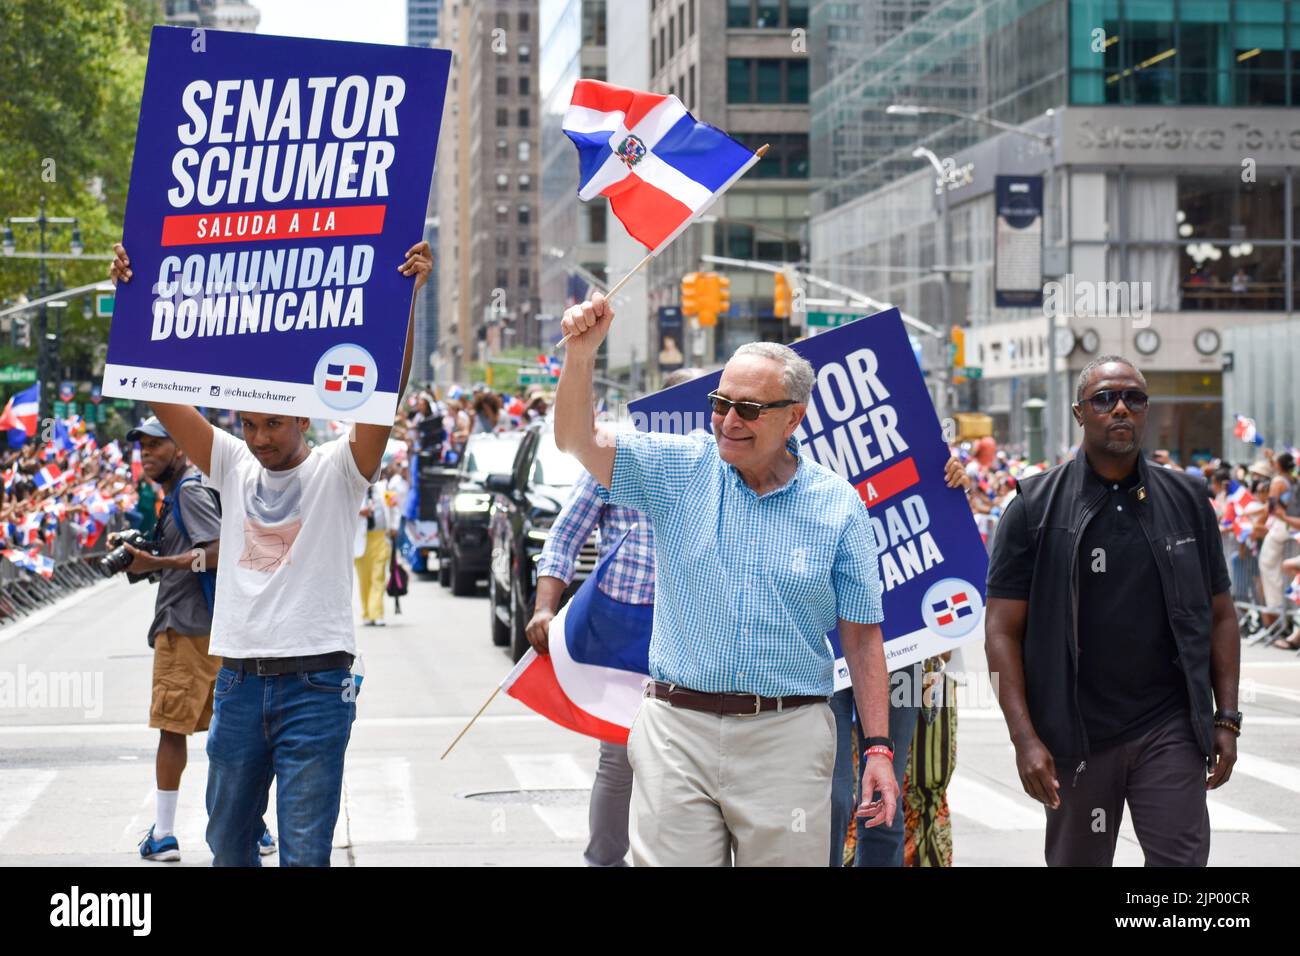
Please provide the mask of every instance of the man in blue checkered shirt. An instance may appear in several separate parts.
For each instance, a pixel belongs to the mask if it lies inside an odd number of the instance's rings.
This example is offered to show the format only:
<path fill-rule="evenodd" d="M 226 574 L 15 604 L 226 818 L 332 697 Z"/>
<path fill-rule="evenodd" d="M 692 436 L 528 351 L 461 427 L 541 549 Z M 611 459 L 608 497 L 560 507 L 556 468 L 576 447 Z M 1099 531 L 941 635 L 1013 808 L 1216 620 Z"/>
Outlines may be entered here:
<path fill-rule="evenodd" d="M 629 737 L 628 756 L 634 771 L 632 853 L 641 865 L 825 865 L 829 855 L 831 781 L 836 755 L 836 725 L 827 701 L 833 690 L 833 654 L 825 633 L 837 624 L 867 742 L 858 816 L 869 826 L 893 822 L 898 795 L 888 737 L 888 684 L 881 628 L 881 587 L 872 532 L 860 497 L 848 482 L 801 454 L 794 433 L 804 416 L 814 379 L 811 365 L 785 346 L 759 342 L 738 348 L 711 397 L 713 436 L 614 432 L 594 422 L 592 389 L 595 355 L 613 319 L 612 307 L 600 294 L 566 312 L 561 326 L 569 339 L 555 406 L 556 444 L 582 461 L 612 503 L 636 508 L 651 518 L 656 542 L 656 599 L 650 654 L 651 681 Z"/>
<path fill-rule="evenodd" d="M 526 628 L 526 636 L 537 653 L 549 653 L 549 627 L 559 608 L 563 592 L 574 577 L 576 561 L 581 548 L 594 529 L 599 527 L 601 559 L 627 534 L 616 557 L 611 562 L 598 586 L 610 597 L 629 604 L 654 604 L 654 537 L 649 520 L 637 510 L 604 502 L 595 479 L 586 474 L 577 482 L 552 526 L 538 563 L 535 611 Z M 629 847 L 628 823 L 633 777 L 625 746 L 602 740 L 589 808 L 589 841 L 583 857 L 588 866 L 624 866 Z M 699 377 L 702 370 L 682 368 L 665 377 L 665 388 Z"/>

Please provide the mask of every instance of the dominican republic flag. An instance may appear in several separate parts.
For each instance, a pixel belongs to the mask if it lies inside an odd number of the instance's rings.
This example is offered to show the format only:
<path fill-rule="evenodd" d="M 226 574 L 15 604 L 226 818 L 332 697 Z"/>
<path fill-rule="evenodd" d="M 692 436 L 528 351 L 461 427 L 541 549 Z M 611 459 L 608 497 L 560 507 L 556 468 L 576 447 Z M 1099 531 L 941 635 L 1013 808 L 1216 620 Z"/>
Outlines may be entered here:
<path fill-rule="evenodd" d="M 119 444 L 117 440 L 113 440 L 106 445 L 103 450 L 106 459 L 111 465 L 116 466 L 122 462 L 123 456 Z"/>
<path fill-rule="evenodd" d="M 28 553 L 29 562 L 28 569 L 49 580 L 53 577 L 55 569 L 55 562 L 51 557 L 43 553 L 38 549 L 30 549 Z"/>
<path fill-rule="evenodd" d="M 1259 446 L 1263 444 L 1263 438 L 1258 434 L 1254 420 L 1238 414 L 1235 418 L 1234 435 L 1247 444 Z"/>
<path fill-rule="evenodd" d="M 612 599 L 597 587 L 622 543 L 622 538 L 550 623 L 549 654 L 543 656 L 530 649 L 501 684 L 503 690 L 539 714 L 568 729 L 612 743 L 626 745 L 629 730 L 641 702 L 643 684 L 649 677 L 648 654 L 654 605 L 632 605 Z"/>
<path fill-rule="evenodd" d="M 968 616 L 974 613 L 967 595 L 963 590 L 950 595 L 944 600 L 932 604 L 932 609 L 935 615 L 936 621 L 940 626 L 945 626 L 953 623 L 960 618 Z"/>
<path fill-rule="evenodd" d="M 43 466 L 35 475 L 34 480 L 35 487 L 38 489 L 54 485 L 65 479 L 65 475 L 56 464 L 51 463 Z"/>
<path fill-rule="evenodd" d="M 27 437 L 35 436 L 39 411 L 39 384 L 35 384 L 11 397 L 0 416 L 0 429 L 10 430 L 10 446 L 21 445 Z M 22 440 L 15 442 L 17 431 L 23 432 Z"/>
<path fill-rule="evenodd" d="M 22 544 L 31 545 L 40 542 L 39 534 L 43 516 L 37 513 L 27 513 L 17 527 L 17 536 Z"/>
<path fill-rule="evenodd" d="M 16 549 L 5 549 L 0 552 L 6 560 L 21 568 L 29 570 L 34 570 L 30 556 L 24 551 Z"/>
<path fill-rule="evenodd" d="M 367 370 L 365 365 L 358 365 L 328 364 L 324 387 L 326 391 L 344 391 L 363 392 L 365 379 Z"/>
<path fill-rule="evenodd" d="M 542 355 L 538 354 L 537 358 L 539 365 L 548 375 L 559 376 L 562 368 L 562 362 L 557 356 L 551 355 Z"/>
<path fill-rule="evenodd" d="M 572 100 L 562 123 L 565 134 L 577 145 L 580 161 L 580 198 L 587 202 L 599 194 L 608 197 L 613 211 L 631 235 L 656 255 L 759 159 L 757 155 L 716 128 L 696 120 L 675 96 L 636 91 L 593 80 L 579 79 L 575 84 Z"/>

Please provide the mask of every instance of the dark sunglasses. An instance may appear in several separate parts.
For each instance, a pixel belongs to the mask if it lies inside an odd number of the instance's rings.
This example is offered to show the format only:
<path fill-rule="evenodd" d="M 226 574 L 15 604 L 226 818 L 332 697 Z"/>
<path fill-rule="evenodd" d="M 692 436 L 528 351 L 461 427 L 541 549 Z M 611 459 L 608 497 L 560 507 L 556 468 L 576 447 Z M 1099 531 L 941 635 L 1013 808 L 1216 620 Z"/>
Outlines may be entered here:
<path fill-rule="evenodd" d="M 765 409 L 786 407 L 797 403 L 789 399 L 768 403 L 761 403 L 741 401 L 736 402 L 720 397 L 717 392 L 712 392 L 707 396 L 712 412 L 724 417 L 730 409 L 734 408 L 741 419 L 748 421 L 754 421 L 758 419 Z"/>
<path fill-rule="evenodd" d="M 1118 402 L 1122 399 L 1127 409 L 1132 412 L 1144 411 L 1149 405 L 1149 396 L 1140 390 L 1132 389 L 1108 389 L 1099 391 L 1083 401 L 1089 404 L 1094 412 L 1098 414 L 1108 413 L 1114 409 Z"/>

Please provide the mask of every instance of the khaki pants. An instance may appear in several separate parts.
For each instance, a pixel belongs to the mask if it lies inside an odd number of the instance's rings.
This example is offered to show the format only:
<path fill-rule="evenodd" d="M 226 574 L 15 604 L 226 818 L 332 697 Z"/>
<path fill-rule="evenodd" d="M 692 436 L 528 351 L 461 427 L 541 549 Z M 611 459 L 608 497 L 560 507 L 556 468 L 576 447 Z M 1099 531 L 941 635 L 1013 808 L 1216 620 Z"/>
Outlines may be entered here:
<path fill-rule="evenodd" d="M 826 866 L 830 843 L 831 782 L 836 753 L 835 720 L 828 704 L 813 704 L 746 717 L 723 716 L 673 707 L 665 702 L 646 697 L 632 726 L 627 752 L 633 771 L 631 849 L 636 866 L 730 866 L 755 866 Z"/>
<path fill-rule="evenodd" d="M 209 635 L 186 636 L 169 628 L 155 635 L 152 694 L 149 727 L 178 734 L 187 735 L 208 730 L 213 710 L 213 689 L 217 673 L 221 666 L 221 659 L 208 655 Z"/>
<path fill-rule="evenodd" d="M 360 587 L 363 620 L 382 620 L 384 616 L 384 600 L 390 556 L 390 545 L 384 530 L 368 530 L 366 537 L 366 546 L 362 557 L 355 559 L 355 568 Z"/>

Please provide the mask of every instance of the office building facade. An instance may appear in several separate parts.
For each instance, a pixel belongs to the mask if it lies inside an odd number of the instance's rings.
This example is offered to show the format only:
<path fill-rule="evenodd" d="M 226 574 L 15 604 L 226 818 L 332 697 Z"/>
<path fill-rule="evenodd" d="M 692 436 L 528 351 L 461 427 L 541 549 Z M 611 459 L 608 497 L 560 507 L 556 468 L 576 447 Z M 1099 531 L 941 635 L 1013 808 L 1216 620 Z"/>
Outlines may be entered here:
<path fill-rule="evenodd" d="M 941 326 L 944 232 L 936 173 L 911 151 L 922 145 L 944 159 L 953 259 L 950 305 L 955 325 L 966 327 L 965 362 L 983 376 L 957 388 L 958 404 L 993 415 L 996 438 L 1015 444 L 1025 441 L 1025 400 L 1047 395 L 1049 314 L 1055 318 L 1057 431 L 1063 451 L 1080 437 L 1068 414 L 1078 371 L 1100 353 L 1125 353 L 1146 373 L 1152 396 L 1147 442 L 1173 451 L 1184 461 L 1224 452 L 1223 421 L 1244 409 L 1224 408 L 1225 330 L 1284 318 L 1296 305 L 1296 168 L 1300 151 L 1300 9 L 1281 0 L 951 0 L 922 6 L 898 31 L 872 38 L 864 31 L 859 55 L 812 91 L 812 143 L 820 187 L 813 200 L 812 269 Z M 997 176 L 1041 177 L 1044 192 L 1040 271 L 1045 295 L 1019 305 L 1000 304 L 997 241 L 1007 215 L 997 202 Z M 829 44 L 831 23 L 868 19 L 869 2 L 818 3 L 813 11 L 815 43 Z M 890 104 L 940 108 L 1012 124 L 1030 136 L 947 115 L 888 114 Z M 946 343 L 930 343 L 936 378 Z"/>

